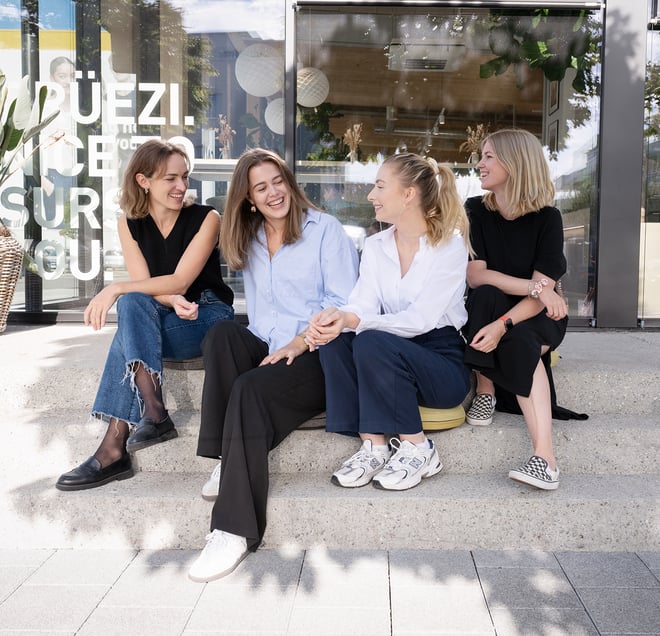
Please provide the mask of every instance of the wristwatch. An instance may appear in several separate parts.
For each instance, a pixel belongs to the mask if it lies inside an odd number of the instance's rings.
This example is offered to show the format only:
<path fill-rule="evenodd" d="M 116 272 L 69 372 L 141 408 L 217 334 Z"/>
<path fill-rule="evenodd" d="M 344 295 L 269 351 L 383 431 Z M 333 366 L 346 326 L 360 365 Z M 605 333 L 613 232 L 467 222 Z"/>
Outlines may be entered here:
<path fill-rule="evenodd" d="M 503 316 L 499 318 L 499 319 L 503 321 L 505 327 L 505 331 L 509 331 L 514 325 L 512 319 L 508 316 Z"/>

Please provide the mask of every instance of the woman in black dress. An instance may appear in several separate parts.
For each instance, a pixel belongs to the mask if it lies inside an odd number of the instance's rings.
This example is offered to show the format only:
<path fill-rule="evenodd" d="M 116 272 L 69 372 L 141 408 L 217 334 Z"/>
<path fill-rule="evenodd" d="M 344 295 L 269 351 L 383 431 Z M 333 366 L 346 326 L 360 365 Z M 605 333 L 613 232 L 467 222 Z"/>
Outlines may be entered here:
<path fill-rule="evenodd" d="M 465 331 L 467 343 L 465 362 L 476 371 L 477 381 L 476 395 L 468 413 L 467 421 L 474 425 L 491 424 L 494 410 L 496 386 L 515 395 L 528 428 L 533 446 L 533 455 L 523 466 L 509 472 L 509 478 L 546 490 L 558 488 L 559 472 L 553 450 L 551 385 L 541 356 L 561 343 L 566 330 L 568 307 L 557 284 L 567 267 L 563 251 L 563 231 L 561 213 L 552 205 L 555 191 L 542 147 L 536 137 L 527 131 L 510 129 L 494 132 L 483 141 L 481 159 L 477 166 L 485 195 L 468 199 L 466 205 L 471 224 L 471 241 L 475 254 L 468 265 L 468 321 Z"/>

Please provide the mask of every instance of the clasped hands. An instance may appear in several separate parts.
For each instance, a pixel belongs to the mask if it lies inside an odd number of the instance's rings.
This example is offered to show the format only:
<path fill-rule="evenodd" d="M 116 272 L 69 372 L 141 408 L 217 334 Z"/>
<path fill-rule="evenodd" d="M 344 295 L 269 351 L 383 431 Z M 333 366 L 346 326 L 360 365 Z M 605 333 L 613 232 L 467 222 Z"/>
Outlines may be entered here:
<path fill-rule="evenodd" d="M 281 360 L 286 359 L 288 365 L 292 364 L 296 357 L 307 351 L 314 351 L 321 345 L 326 344 L 335 338 L 343 329 L 345 325 L 345 313 L 334 307 L 330 307 L 323 310 L 311 318 L 308 326 L 304 333 L 296 336 L 290 343 L 278 349 L 265 357 L 260 364 L 260 366 L 277 363 Z"/>
<path fill-rule="evenodd" d="M 311 352 L 321 346 L 327 344 L 338 336 L 347 326 L 347 313 L 335 307 L 329 307 L 314 315 L 310 320 L 305 339 Z"/>

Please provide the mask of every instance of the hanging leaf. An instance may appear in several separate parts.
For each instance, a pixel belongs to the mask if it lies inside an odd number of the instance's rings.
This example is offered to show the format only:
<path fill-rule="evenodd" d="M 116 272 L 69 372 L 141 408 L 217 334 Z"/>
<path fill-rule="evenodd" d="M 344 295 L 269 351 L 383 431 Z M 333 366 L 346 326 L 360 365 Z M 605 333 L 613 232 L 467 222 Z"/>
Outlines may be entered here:
<path fill-rule="evenodd" d="M 480 78 L 484 79 L 503 74 L 508 68 L 510 64 L 510 61 L 504 58 L 500 57 L 489 61 L 480 65 Z"/>
<path fill-rule="evenodd" d="M 34 137 L 56 118 L 58 114 L 57 110 L 44 118 L 44 109 L 47 96 L 47 89 L 44 85 L 40 90 L 35 103 L 31 100 L 29 79 L 26 75 L 21 81 L 17 97 L 10 102 L 7 109 L 8 91 L 5 74 L 0 70 L 0 138 L 0 187 L 22 164 L 15 160 L 20 156 L 26 143 Z M 49 144 L 56 143 L 63 135 L 53 134 L 48 139 Z M 37 144 L 21 161 L 27 160 L 41 146 Z"/>

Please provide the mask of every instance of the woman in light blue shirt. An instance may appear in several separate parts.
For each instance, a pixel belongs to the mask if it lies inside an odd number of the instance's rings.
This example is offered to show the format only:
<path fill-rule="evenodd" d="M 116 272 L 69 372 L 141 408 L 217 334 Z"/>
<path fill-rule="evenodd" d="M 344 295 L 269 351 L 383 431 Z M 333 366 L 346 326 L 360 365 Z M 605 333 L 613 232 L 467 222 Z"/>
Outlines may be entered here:
<path fill-rule="evenodd" d="M 244 153 L 237 162 L 229 190 L 221 229 L 220 248 L 231 269 L 243 271 L 249 327 L 228 320 L 223 327 L 211 329 L 202 343 L 205 373 L 197 455 L 222 459 L 201 491 L 205 499 L 215 499 L 206 546 L 188 573 L 194 581 L 210 581 L 230 573 L 250 551 L 256 551 L 265 532 L 268 485 L 268 453 L 298 426 L 325 409 L 324 379 L 317 351 L 310 351 L 305 335 L 310 318 L 323 309 L 345 303 L 357 277 L 358 258 L 355 247 L 337 219 L 314 209 L 299 187 L 291 170 L 277 154 L 257 148 Z"/>
<path fill-rule="evenodd" d="M 320 346 L 321 362 L 325 373 L 327 402 L 326 425 L 328 431 L 359 436 L 363 442 L 358 452 L 346 460 L 333 475 L 332 482 L 343 487 L 359 487 L 370 483 L 387 490 L 407 490 L 443 469 L 433 441 L 425 438 L 418 405 L 446 409 L 461 404 L 470 389 L 469 372 L 463 363 L 464 341 L 459 331 L 467 319 L 464 298 L 469 247 L 468 222 L 451 169 L 412 153 L 390 156 L 378 170 L 375 185 L 368 197 L 373 204 L 377 220 L 389 223 L 391 227 L 366 239 L 358 281 L 346 305 L 321 311 L 311 322 L 307 337 L 312 346 Z M 397 434 L 388 445 L 385 434 Z"/>

